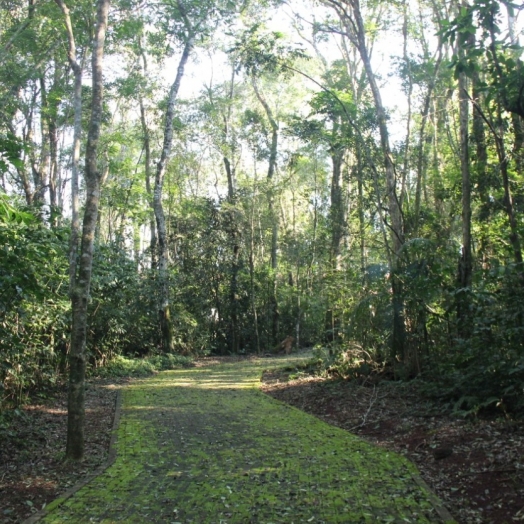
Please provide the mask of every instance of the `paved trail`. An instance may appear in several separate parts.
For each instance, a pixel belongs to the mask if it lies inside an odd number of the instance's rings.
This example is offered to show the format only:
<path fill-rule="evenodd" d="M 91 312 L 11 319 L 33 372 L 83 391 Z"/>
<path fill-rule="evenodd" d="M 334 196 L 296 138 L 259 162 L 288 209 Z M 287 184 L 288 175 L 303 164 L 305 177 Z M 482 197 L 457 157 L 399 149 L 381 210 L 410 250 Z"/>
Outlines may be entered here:
<path fill-rule="evenodd" d="M 205 524 L 380 523 L 437 523 L 447 521 L 445 512 L 436 499 L 419 481 L 415 467 L 402 457 L 372 446 L 352 435 L 263 395 L 257 388 L 262 370 L 278 362 L 265 359 L 244 361 L 164 372 L 153 377 L 135 382 L 125 388 L 114 463 L 103 473 L 68 498 L 54 502 L 41 522 L 50 523 L 104 522 Z"/>

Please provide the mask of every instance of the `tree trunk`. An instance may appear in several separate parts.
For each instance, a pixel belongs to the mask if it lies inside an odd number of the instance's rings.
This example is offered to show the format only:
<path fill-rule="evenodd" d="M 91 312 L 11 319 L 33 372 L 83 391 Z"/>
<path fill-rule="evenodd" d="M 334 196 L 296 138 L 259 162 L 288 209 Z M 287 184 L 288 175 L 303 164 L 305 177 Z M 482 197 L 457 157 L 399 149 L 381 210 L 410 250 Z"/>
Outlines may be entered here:
<path fill-rule="evenodd" d="M 71 190 L 71 210 L 72 214 L 71 223 L 71 235 L 69 249 L 69 288 L 71 297 L 75 285 L 79 232 L 80 228 L 79 223 L 79 165 L 82 129 L 82 67 L 77 61 L 75 40 L 69 10 L 62 0 L 55 0 L 63 12 L 68 38 L 68 60 L 74 75 L 74 92 L 73 96 L 74 118 L 73 148 L 72 159 Z"/>
<path fill-rule="evenodd" d="M 236 222 L 236 212 L 235 207 L 236 203 L 235 186 L 235 173 L 234 168 L 228 158 L 223 157 L 228 183 L 228 200 L 229 204 L 228 215 L 229 222 L 228 226 L 232 247 L 232 251 L 231 274 L 229 296 L 231 316 L 229 326 L 229 349 L 233 354 L 237 354 L 240 348 L 239 339 L 238 312 L 238 275 L 240 267 L 239 263 L 240 257 L 240 247 L 238 226 Z"/>
<path fill-rule="evenodd" d="M 258 325 L 258 314 L 256 302 L 255 283 L 255 210 L 257 207 L 257 173 L 255 168 L 254 172 L 253 187 L 253 193 L 250 211 L 250 242 L 249 261 L 250 283 L 251 307 L 254 323 L 256 351 L 259 355 L 261 351 L 260 344 L 260 337 Z"/>
<path fill-rule="evenodd" d="M 473 269 L 472 256 L 471 225 L 471 187 L 469 153 L 469 101 L 467 77 L 462 71 L 459 75 L 459 110 L 460 132 L 460 160 L 462 184 L 462 250 L 459 262 L 459 273 L 458 277 L 459 291 L 457 295 L 457 318 L 460 336 L 466 337 L 471 333 L 469 300 Z"/>
<path fill-rule="evenodd" d="M 399 273 L 400 269 L 399 256 L 404 241 L 403 232 L 402 214 L 396 186 L 396 174 L 390 147 L 386 113 L 372 67 L 366 41 L 366 33 L 359 0 L 348 0 L 347 3 L 351 9 L 353 16 L 351 20 L 347 11 L 340 11 L 338 2 L 327 0 L 337 10 L 348 33 L 348 37 L 357 48 L 362 61 L 373 97 L 380 135 L 386 178 L 386 190 L 390 221 L 389 226 L 392 246 L 390 255 L 391 265 L 391 278 L 393 311 L 392 358 L 399 356 L 406 360 L 405 328 L 402 283 Z"/>
<path fill-rule="evenodd" d="M 342 168 L 344 153 L 344 149 L 335 145 L 331 149 L 330 154 L 332 162 L 331 199 L 329 213 L 331 232 L 331 251 L 330 256 L 332 285 L 328 287 L 333 290 L 333 286 L 338 286 L 338 275 L 342 269 L 342 249 L 345 233 L 346 213 L 344 207 L 342 176 Z M 330 299 L 326 313 L 325 321 L 326 327 L 326 332 L 330 334 L 330 338 L 332 342 L 338 341 L 340 336 L 340 327 L 341 321 L 338 309 Z M 334 120 L 334 136 L 337 124 Z"/>
<path fill-rule="evenodd" d="M 332 166 L 331 197 L 330 213 L 331 229 L 331 260 L 332 268 L 336 271 L 342 270 L 342 247 L 345 235 L 345 229 L 346 215 L 344 207 L 344 203 L 342 181 L 343 150 L 334 146 L 331 152 Z"/>
<path fill-rule="evenodd" d="M 360 267 L 363 284 L 366 284 L 366 268 L 367 264 L 366 245 L 365 231 L 366 227 L 365 220 L 364 195 L 363 172 L 363 165 L 361 147 L 359 143 L 356 150 L 356 174 L 358 191 L 357 204 L 358 209 L 359 231 L 360 257 Z"/>
<path fill-rule="evenodd" d="M 524 172 L 524 119 L 518 115 L 513 112 L 511 116 L 512 120 L 514 137 L 513 148 L 513 155 L 515 158 L 516 166 L 516 170 L 519 174 Z"/>
<path fill-rule="evenodd" d="M 413 76 L 411 68 L 411 64 L 408 52 L 408 29 L 409 23 L 408 4 L 408 0 L 403 0 L 403 25 L 402 29 L 403 37 L 403 58 L 406 71 L 407 80 L 408 84 L 407 95 L 408 111 L 406 119 L 406 134 L 404 156 L 399 204 L 402 210 L 404 199 L 407 195 L 407 184 L 410 168 L 410 157 L 412 113 L 413 81 Z"/>
<path fill-rule="evenodd" d="M 32 168 L 34 188 L 34 198 L 33 203 L 38 209 L 39 216 L 42 221 L 45 219 L 44 207 L 46 202 L 45 195 L 48 185 L 49 177 L 50 155 L 49 143 L 48 120 L 46 116 L 40 117 L 40 126 L 41 144 L 40 157 L 37 161 L 36 154 L 32 159 Z M 44 78 L 40 76 L 39 81 L 40 87 L 41 107 L 43 113 L 48 113 L 47 92 Z"/>
<path fill-rule="evenodd" d="M 271 247 L 271 281 L 270 304 L 270 312 L 272 327 L 272 345 L 277 343 L 279 339 L 279 322 L 280 316 L 278 304 L 277 289 L 278 249 L 278 238 L 279 228 L 278 213 L 275 209 L 274 178 L 276 166 L 278 147 L 278 125 L 274 118 L 271 108 L 258 88 L 255 77 L 252 77 L 252 84 L 257 98 L 263 107 L 271 127 L 271 135 L 270 152 L 267 177 L 270 186 L 268 192 L 268 206 L 272 224 Z"/>
<path fill-rule="evenodd" d="M 517 269 L 522 282 L 524 285 L 523 260 L 518 224 L 514 206 L 509 177 L 508 169 L 509 159 L 505 149 L 504 136 L 504 128 L 502 116 L 502 110 L 499 103 L 498 109 L 499 133 L 494 133 L 495 137 L 497 153 L 503 181 L 504 195 L 504 203 L 510 227 L 510 242 L 512 246 L 515 261 L 517 265 Z"/>
<path fill-rule="evenodd" d="M 103 88 L 103 56 L 109 6 L 109 0 L 97 0 L 97 19 L 95 36 L 93 44 L 92 69 L 92 91 L 91 114 L 86 147 L 85 168 L 86 197 L 78 271 L 74 278 L 74 285 L 71 292 L 73 319 L 69 360 L 70 368 L 68 404 L 68 423 L 66 457 L 72 460 L 80 460 L 84 455 L 85 386 L 87 309 L 91 278 L 95 235 L 100 197 L 101 176 L 97 168 L 97 154 L 102 116 Z M 67 10 L 63 2 L 58 2 L 68 19 Z"/>
<path fill-rule="evenodd" d="M 176 77 L 170 90 L 165 118 L 163 147 L 156 171 L 153 204 L 156 219 L 158 238 L 158 265 L 160 290 L 159 303 L 159 320 L 162 337 L 162 344 L 165 351 L 169 352 L 174 350 L 173 326 L 171 318 L 169 294 L 169 255 L 166 222 L 162 202 L 162 189 L 168 161 L 172 146 L 173 138 L 173 122 L 176 99 L 189 55 L 193 47 L 194 38 L 190 36 L 186 41 L 178 67 Z"/>
<path fill-rule="evenodd" d="M 474 72 L 472 78 L 472 96 L 474 101 L 474 105 L 472 117 L 472 137 L 474 141 L 476 154 L 473 162 L 481 204 L 485 210 L 490 208 L 490 189 L 487 177 L 488 155 L 485 132 L 485 124 L 480 111 L 480 103 L 482 94 L 479 89 L 480 81 L 478 73 Z M 479 236 L 479 246 L 478 251 L 479 255 L 482 260 L 482 267 L 487 270 L 488 264 L 488 256 L 490 241 L 490 236 L 485 232 L 481 232 Z M 489 214 L 486 210 L 481 216 L 480 220 L 489 220 Z"/>
<path fill-rule="evenodd" d="M 142 94 L 139 94 L 140 118 L 142 129 L 142 136 L 145 155 L 145 178 L 146 190 L 151 208 L 150 223 L 150 245 L 151 269 L 157 268 L 157 239 L 156 224 L 153 200 L 153 191 L 151 185 L 151 146 L 150 133 L 146 116 L 146 110 Z M 145 52 L 142 48 L 141 40 L 139 38 L 140 52 L 143 63 L 143 74 L 147 78 L 148 70 L 146 56 Z"/>
<path fill-rule="evenodd" d="M 437 58 L 431 79 L 425 96 L 422 113 L 422 120 L 420 125 L 419 138 L 419 142 L 417 154 L 417 174 L 415 196 L 415 203 L 414 216 L 413 233 L 416 238 L 419 234 L 420 218 L 422 195 L 422 188 L 425 187 L 428 157 L 425 147 L 426 139 L 426 128 L 430 112 L 432 97 L 440 67 L 442 60 L 442 45 L 439 39 L 439 47 L 437 53 Z"/>
<path fill-rule="evenodd" d="M 224 126 L 223 127 L 223 133 L 224 145 L 229 149 L 231 156 L 231 161 L 225 153 L 223 160 L 227 178 L 228 186 L 228 202 L 230 207 L 228 211 L 229 225 L 229 233 L 231 241 L 232 254 L 230 288 L 229 295 L 231 313 L 229 335 L 229 346 L 230 350 L 233 354 L 237 354 L 240 349 L 239 316 L 238 283 L 238 277 L 240 269 L 240 234 L 237 222 L 236 201 L 235 145 L 230 136 L 231 108 L 233 103 L 235 83 L 235 67 L 233 63 L 228 95 L 229 101 L 227 113 L 223 115 Z"/>

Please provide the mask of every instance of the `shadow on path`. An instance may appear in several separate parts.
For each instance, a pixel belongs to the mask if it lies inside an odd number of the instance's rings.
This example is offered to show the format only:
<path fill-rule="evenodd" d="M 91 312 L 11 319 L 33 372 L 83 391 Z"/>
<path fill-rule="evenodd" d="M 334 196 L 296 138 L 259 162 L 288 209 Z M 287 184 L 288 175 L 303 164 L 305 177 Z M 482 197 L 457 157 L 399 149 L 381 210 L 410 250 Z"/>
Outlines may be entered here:
<path fill-rule="evenodd" d="M 131 384 L 123 391 L 123 409 L 118 432 L 116 461 L 103 473 L 66 499 L 60 499 L 51 504 L 41 522 L 52 523 L 114 522 L 202 524 L 239 523 L 289 524 L 294 523 L 434 523 L 447 521 L 450 517 L 420 480 L 415 467 L 401 456 L 370 445 L 350 434 L 262 394 L 257 388 L 262 371 L 275 363 L 282 365 L 283 359 L 271 361 L 265 359 L 244 361 L 166 372 Z"/>

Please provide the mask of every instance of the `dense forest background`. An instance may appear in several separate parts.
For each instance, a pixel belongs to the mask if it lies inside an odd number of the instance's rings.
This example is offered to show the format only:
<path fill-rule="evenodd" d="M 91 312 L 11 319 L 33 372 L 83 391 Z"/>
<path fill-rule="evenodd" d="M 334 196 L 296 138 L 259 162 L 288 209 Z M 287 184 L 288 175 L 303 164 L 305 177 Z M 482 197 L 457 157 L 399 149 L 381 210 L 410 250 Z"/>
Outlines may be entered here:
<path fill-rule="evenodd" d="M 1 0 L 0 15 L 0 384 L 3 406 L 21 403 L 32 390 L 50 387 L 66 375 L 76 357 L 90 370 L 121 356 L 266 353 L 291 335 L 297 348 L 316 347 L 323 366 L 347 378 L 379 373 L 403 381 L 417 376 L 464 413 L 481 409 L 520 410 L 524 407 L 524 272 L 521 241 L 524 230 L 524 67 L 520 42 L 523 6 L 492 0 L 305 1 L 151 0 L 77 1 Z M 107 11 L 106 34 L 100 34 L 104 7 Z M 75 331 L 85 321 L 83 335 Z"/>

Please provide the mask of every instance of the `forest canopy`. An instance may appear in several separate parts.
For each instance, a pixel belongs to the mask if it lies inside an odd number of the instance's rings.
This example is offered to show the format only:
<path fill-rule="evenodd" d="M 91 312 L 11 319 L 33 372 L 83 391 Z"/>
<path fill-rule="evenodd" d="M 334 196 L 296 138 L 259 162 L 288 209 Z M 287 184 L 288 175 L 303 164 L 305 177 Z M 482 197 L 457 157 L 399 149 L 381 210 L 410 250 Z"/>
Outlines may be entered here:
<path fill-rule="evenodd" d="M 422 377 L 430 389 L 467 413 L 490 407 L 514 412 L 524 408 L 524 272 L 522 250 L 524 199 L 524 83 L 522 6 L 508 1 L 480 0 L 461 2 L 328 0 L 299 2 L 204 0 L 132 1 L 0 0 L 0 384 L 3 406 L 20 404 L 31 391 L 52 386 L 69 372 L 75 401 L 81 403 L 84 375 L 120 356 L 267 353 L 292 336 L 295 348 L 316 348 L 323 365 L 346 379 L 376 373 L 398 380 Z"/>

